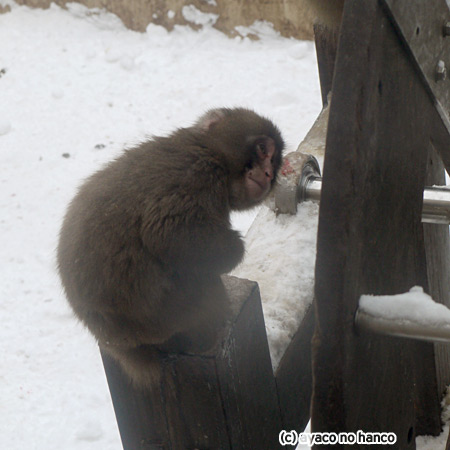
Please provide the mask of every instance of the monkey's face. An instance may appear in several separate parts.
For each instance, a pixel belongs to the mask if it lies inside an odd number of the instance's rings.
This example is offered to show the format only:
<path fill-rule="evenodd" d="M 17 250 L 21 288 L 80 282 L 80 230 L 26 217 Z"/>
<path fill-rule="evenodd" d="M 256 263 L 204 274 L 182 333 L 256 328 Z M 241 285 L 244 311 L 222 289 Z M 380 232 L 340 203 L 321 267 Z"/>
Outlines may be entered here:
<path fill-rule="evenodd" d="M 281 162 L 284 143 L 278 128 L 269 120 L 248 109 L 242 108 L 229 109 L 222 108 L 209 111 L 194 126 L 198 138 L 204 147 L 214 150 L 222 156 L 228 172 L 229 200 L 229 206 L 234 210 L 242 210 L 254 207 L 264 199 L 274 185 Z"/>
<path fill-rule="evenodd" d="M 274 139 L 267 136 L 250 137 L 246 153 L 249 155 L 249 159 L 245 166 L 244 171 L 239 178 L 231 180 L 230 205 L 232 209 L 239 210 L 250 208 L 258 204 L 265 199 L 274 184 L 281 159 L 281 152 L 277 147 Z"/>
<path fill-rule="evenodd" d="M 254 147 L 255 156 L 252 160 L 250 167 L 246 169 L 244 177 L 245 188 L 249 199 L 258 203 L 264 199 L 270 190 L 275 176 L 274 157 L 276 152 L 275 141 L 269 137 L 262 137 L 255 140 Z"/>

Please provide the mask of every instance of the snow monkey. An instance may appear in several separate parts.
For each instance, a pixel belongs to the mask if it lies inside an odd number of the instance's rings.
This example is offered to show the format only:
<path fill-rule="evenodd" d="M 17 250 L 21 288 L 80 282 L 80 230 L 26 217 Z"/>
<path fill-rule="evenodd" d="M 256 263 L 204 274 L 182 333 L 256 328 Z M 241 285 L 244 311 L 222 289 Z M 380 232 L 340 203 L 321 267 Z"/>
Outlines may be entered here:
<path fill-rule="evenodd" d="M 210 110 L 191 127 L 179 129 L 167 137 L 156 137 L 129 150 L 86 180 L 70 204 L 62 225 L 57 253 L 58 269 L 67 298 L 76 315 L 96 338 L 101 349 L 114 358 L 137 386 L 150 387 L 155 383 L 155 362 L 159 352 L 205 351 L 213 345 L 218 331 L 230 314 L 230 307 L 220 275 L 228 272 L 240 262 L 245 251 L 240 234 L 230 227 L 230 211 L 251 209 L 265 198 L 274 185 L 281 162 L 284 143 L 278 128 L 270 121 L 246 108 Z"/>

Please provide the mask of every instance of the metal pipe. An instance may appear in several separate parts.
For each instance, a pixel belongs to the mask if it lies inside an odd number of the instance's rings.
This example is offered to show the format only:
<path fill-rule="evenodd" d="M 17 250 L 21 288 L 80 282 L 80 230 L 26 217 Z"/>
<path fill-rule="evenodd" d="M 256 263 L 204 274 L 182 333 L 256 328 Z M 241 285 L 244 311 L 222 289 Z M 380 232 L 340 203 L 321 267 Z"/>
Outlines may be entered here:
<path fill-rule="evenodd" d="M 440 326 L 439 327 L 428 324 L 416 323 L 409 321 L 404 321 L 378 317 L 373 316 L 358 308 L 355 318 L 355 324 L 358 330 L 368 330 L 378 334 L 409 338 L 435 342 L 450 342 L 450 328 Z"/>
<path fill-rule="evenodd" d="M 320 201 L 322 185 L 322 178 L 318 177 L 311 177 L 308 181 L 305 187 L 305 200 L 313 201 L 314 202 L 319 203 Z"/>
<path fill-rule="evenodd" d="M 311 177 L 306 181 L 304 189 L 304 194 L 303 198 L 301 198 L 300 202 L 305 201 L 311 201 L 316 203 L 320 203 L 321 192 L 322 188 L 322 178 L 318 176 L 314 176 L 316 177 Z"/>
<path fill-rule="evenodd" d="M 450 187 L 426 187 L 424 190 L 422 216 L 422 222 L 438 224 L 450 224 Z M 312 176 L 310 175 L 306 181 L 302 190 L 303 195 L 299 201 L 312 201 L 317 203 L 320 202 L 320 197 L 322 185 L 322 178 L 317 176 Z"/>
<path fill-rule="evenodd" d="M 424 197 L 422 215 L 422 222 L 446 224 L 450 224 L 450 190 L 444 187 L 428 187 L 424 189 Z"/>

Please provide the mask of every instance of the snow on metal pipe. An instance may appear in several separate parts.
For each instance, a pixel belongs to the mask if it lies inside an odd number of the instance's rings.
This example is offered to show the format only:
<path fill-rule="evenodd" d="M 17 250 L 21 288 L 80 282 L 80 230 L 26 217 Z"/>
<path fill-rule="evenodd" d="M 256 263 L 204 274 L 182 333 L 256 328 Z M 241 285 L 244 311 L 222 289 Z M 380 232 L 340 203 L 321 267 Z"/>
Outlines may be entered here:
<path fill-rule="evenodd" d="M 361 296 L 355 318 L 355 325 L 358 331 L 367 330 L 378 334 L 410 338 L 435 342 L 450 342 L 450 310 L 444 305 L 436 302 L 419 287 L 415 286 L 408 292 L 403 294 L 379 296 L 365 295 Z"/>
<path fill-rule="evenodd" d="M 375 317 L 359 309 L 358 308 L 355 318 L 355 324 L 358 330 L 368 330 L 378 334 L 409 338 L 434 342 L 450 342 L 450 328 L 437 328 L 429 324 L 425 324 L 409 322 L 404 322 L 397 320 L 379 317 Z"/>
<path fill-rule="evenodd" d="M 426 187 L 424 190 L 422 217 L 422 222 L 440 224 L 450 224 L 450 189 L 446 187 Z M 317 176 L 310 176 L 305 182 L 304 188 L 302 190 L 303 195 L 300 199 L 300 202 L 307 201 L 319 202 L 322 185 L 322 179 Z"/>

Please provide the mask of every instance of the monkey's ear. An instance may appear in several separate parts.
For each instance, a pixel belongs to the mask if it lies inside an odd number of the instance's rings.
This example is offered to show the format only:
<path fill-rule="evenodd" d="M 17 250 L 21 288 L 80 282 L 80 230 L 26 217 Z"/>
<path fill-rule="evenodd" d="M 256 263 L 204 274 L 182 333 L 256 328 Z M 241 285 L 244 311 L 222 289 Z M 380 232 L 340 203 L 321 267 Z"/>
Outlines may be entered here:
<path fill-rule="evenodd" d="M 224 109 L 214 109 L 208 111 L 202 116 L 200 118 L 194 126 L 196 128 L 202 131 L 207 132 L 219 122 L 224 119 L 226 114 Z"/>

